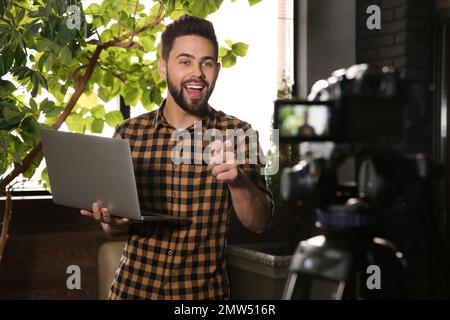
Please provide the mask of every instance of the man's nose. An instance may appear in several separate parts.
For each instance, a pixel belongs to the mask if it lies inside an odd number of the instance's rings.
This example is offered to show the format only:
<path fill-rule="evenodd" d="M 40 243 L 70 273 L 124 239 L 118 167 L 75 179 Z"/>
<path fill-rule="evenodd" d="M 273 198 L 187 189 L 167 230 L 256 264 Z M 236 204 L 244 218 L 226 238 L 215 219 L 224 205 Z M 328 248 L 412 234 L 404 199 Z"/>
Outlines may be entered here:
<path fill-rule="evenodd" d="M 195 63 L 193 64 L 192 75 L 193 77 L 202 78 L 206 77 L 205 76 L 205 75 L 202 68 L 202 63 Z"/>

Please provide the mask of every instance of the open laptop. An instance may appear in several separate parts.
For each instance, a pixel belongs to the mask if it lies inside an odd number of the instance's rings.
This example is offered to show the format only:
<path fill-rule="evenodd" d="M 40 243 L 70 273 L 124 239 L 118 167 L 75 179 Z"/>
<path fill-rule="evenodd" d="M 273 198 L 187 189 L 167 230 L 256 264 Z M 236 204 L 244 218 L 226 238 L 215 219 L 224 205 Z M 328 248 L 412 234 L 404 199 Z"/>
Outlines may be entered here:
<path fill-rule="evenodd" d="M 87 209 L 91 211 L 92 203 L 99 202 L 101 206 L 109 209 L 111 215 L 118 216 L 140 221 L 192 221 L 186 217 L 179 217 L 156 212 L 145 211 L 140 209 L 129 143 L 127 140 L 64 132 L 50 129 L 41 129 L 41 136 L 43 151 L 47 166 L 48 173 L 54 203 L 81 209 Z"/>

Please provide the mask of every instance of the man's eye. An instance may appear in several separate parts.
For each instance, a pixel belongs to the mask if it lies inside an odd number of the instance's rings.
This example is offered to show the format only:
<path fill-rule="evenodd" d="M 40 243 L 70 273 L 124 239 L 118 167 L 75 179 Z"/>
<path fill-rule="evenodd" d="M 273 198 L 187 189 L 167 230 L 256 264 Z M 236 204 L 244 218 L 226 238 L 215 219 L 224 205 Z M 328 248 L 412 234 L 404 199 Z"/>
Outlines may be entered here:
<path fill-rule="evenodd" d="M 212 68 L 214 66 L 212 62 L 204 62 L 204 66 L 209 67 L 207 68 Z"/>
<path fill-rule="evenodd" d="M 180 64 L 189 65 L 190 63 L 190 61 L 186 60 L 182 60 L 181 59 Z"/>

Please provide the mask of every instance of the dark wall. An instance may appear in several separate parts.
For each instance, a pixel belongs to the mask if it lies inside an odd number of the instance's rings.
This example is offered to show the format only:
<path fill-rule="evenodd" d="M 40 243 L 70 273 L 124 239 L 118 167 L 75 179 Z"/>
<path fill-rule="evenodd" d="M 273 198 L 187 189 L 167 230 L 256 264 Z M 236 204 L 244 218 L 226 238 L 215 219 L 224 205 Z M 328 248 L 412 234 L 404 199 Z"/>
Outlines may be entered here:
<path fill-rule="evenodd" d="M 407 93 L 409 99 L 421 103 L 408 103 L 408 112 L 417 122 L 416 126 L 411 128 L 409 141 L 412 150 L 430 153 L 432 144 L 433 108 L 433 94 L 431 90 L 435 76 L 433 72 L 433 23 L 436 11 L 435 0 L 358 0 L 356 10 L 356 62 L 380 66 L 390 65 L 398 69 L 400 73 L 413 87 Z M 390 211 L 383 214 L 382 233 L 396 243 L 404 253 L 409 263 L 408 274 L 408 282 L 411 298 L 442 298 L 448 296 L 448 259 L 442 236 L 439 231 L 444 221 L 436 219 L 433 204 L 432 186 L 425 187 L 415 183 L 411 183 L 406 186 L 404 194 L 392 207 Z M 369 30 L 366 26 L 367 17 L 366 10 L 369 5 L 378 5 L 381 9 L 381 30 Z"/>
<path fill-rule="evenodd" d="M 355 63 L 355 26 L 354 22 L 355 16 L 355 0 L 314 0 L 308 2 L 308 35 L 307 39 L 308 45 L 307 65 L 308 69 L 308 89 L 318 80 L 328 78 L 332 71 L 342 68 L 347 68 Z"/>
<path fill-rule="evenodd" d="M 0 266 L 0 299 L 98 299 L 98 278 L 97 251 L 101 243 L 110 240 L 105 234 L 98 223 L 80 215 L 78 210 L 54 205 L 51 200 L 29 200 L 25 201 L 15 200 L 13 204 L 13 213 L 10 226 L 9 238 L 6 247 L 3 260 Z M 81 270 L 81 290 L 69 290 L 65 284 L 69 276 L 66 272 L 69 265 L 78 265 Z M 3 212 L 4 201 L 0 201 L 0 212 Z"/>
<path fill-rule="evenodd" d="M 368 63 L 380 66 L 391 65 L 399 69 L 406 79 L 421 81 L 431 81 L 433 67 L 432 62 L 432 52 L 433 36 L 432 32 L 435 3 L 431 0 L 358 0 L 356 20 L 357 27 L 356 38 L 356 63 Z M 366 10 L 369 5 L 378 5 L 382 10 L 381 21 L 381 30 L 369 30 L 366 26 L 367 17 Z"/>
<path fill-rule="evenodd" d="M 296 0 L 296 4 L 295 8 L 297 20 L 295 21 L 297 33 L 297 37 L 296 41 L 297 45 L 296 56 L 297 65 L 296 76 L 296 91 L 298 96 L 305 98 L 314 83 L 319 80 L 328 78 L 334 70 L 345 68 L 355 64 L 355 0 Z"/>

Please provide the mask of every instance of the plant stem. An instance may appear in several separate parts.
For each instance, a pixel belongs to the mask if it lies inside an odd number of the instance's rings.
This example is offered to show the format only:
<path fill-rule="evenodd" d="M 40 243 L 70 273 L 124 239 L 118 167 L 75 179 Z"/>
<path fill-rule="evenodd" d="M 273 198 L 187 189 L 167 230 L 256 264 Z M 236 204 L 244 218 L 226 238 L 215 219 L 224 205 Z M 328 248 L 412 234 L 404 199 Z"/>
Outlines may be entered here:
<path fill-rule="evenodd" d="M 6 244 L 8 238 L 8 234 L 9 226 L 12 214 L 12 201 L 11 192 L 8 190 L 6 193 L 5 209 L 1 228 L 0 239 L 0 264 L 1 264 L 3 257 L 3 255 Z"/>

